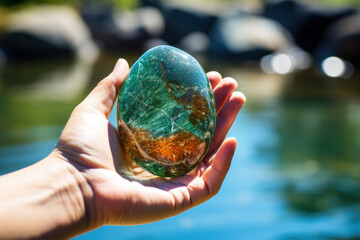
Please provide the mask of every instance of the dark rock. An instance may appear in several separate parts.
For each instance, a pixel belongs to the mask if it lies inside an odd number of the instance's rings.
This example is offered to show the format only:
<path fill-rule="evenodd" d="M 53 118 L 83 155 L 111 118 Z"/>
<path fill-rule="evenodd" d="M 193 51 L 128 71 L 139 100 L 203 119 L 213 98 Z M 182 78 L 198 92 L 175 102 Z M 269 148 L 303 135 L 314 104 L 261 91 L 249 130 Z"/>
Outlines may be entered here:
<path fill-rule="evenodd" d="M 308 52 L 313 53 L 319 42 L 323 37 L 324 32 L 329 25 L 337 20 L 355 13 L 355 9 L 321 9 L 292 0 L 281 0 L 279 1 L 269 1 L 265 3 L 263 15 L 279 22 L 292 34 L 297 45 Z"/>
<path fill-rule="evenodd" d="M 163 8 L 163 12 L 165 19 L 166 26 L 165 27 L 165 31 L 163 35 L 163 39 L 171 44 L 177 44 L 180 39 L 189 34 L 195 32 L 199 32 L 209 34 L 218 18 L 214 15 L 208 14 L 207 13 L 183 8 Z"/>
<path fill-rule="evenodd" d="M 238 13 L 232 15 L 223 17 L 218 21 L 211 34 L 210 54 L 212 58 L 230 61 L 244 62 L 247 61 L 258 61 L 263 57 L 276 51 L 284 51 L 292 47 L 292 41 L 290 36 L 284 28 L 274 21 L 261 17 Z"/>
<path fill-rule="evenodd" d="M 171 6 L 164 1 L 158 0 L 141 0 L 140 3 L 141 6 L 149 6 L 157 8 L 162 13 L 165 20 L 165 30 L 162 36 L 163 40 L 170 44 L 175 45 L 187 38 L 189 36 L 193 36 L 192 33 L 198 34 L 199 33 L 208 35 L 211 31 L 214 25 L 218 19 L 217 15 L 201 11 L 183 7 L 177 7 Z"/>
<path fill-rule="evenodd" d="M 155 7 L 159 9 L 161 9 L 162 8 L 164 4 L 163 5 L 163 1 L 159 0 L 140 0 L 139 3 L 140 6 L 143 7 L 149 7 L 147 6 Z"/>
<path fill-rule="evenodd" d="M 0 41 L 0 45 L 7 58 L 11 60 L 24 59 L 51 58 L 80 56 L 81 57 L 93 57 L 97 52 L 97 48 L 94 43 L 90 38 L 90 34 L 87 29 L 81 18 L 76 11 L 69 7 L 59 6 L 55 7 L 45 6 L 35 7 L 13 13 L 9 18 L 5 27 L 6 29 Z"/>
<path fill-rule="evenodd" d="M 75 50 L 68 44 L 64 42 L 55 42 L 51 41 L 43 37 L 37 36 L 31 33 L 20 31 L 12 31 L 6 33 L 1 40 L 0 44 L 4 50 L 5 55 L 10 59 L 28 59 L 39 58 L 58 57 L 75 56 Z"/>
<path fill-rule="evenodd" d="M 3 50 L 0 48 L 0 67 L 6 63 L 7 62 L 7 58 Z"/>
<path fill-rule="evenodd" d="M 357 66 L 360 66 L 360 13 L 341 19 L 332 24 L 327 30 L 321 43 L 318 47 L 316 53 L 316 59 L 319 64 L 323 59 L 332 56 L 336 56 L 348 61 Z"/>
<path fill-rule="evenodd" d="M 103 48 L 110 50 L 136 50 L 141 49 L 146 41 L 152 38 L 157 37 L 162 34 L 164 27 L 164 21 L 160 11 L 153 7 L 143 7 L 131 13 L 119 12 L 114 12 L 111 8 L 103 7 L 95 7 L 91 6 L 82 10 L 82 14 L 83 18 L 89 27 L 92 34 L 93 38 L 103 46 Z"/>

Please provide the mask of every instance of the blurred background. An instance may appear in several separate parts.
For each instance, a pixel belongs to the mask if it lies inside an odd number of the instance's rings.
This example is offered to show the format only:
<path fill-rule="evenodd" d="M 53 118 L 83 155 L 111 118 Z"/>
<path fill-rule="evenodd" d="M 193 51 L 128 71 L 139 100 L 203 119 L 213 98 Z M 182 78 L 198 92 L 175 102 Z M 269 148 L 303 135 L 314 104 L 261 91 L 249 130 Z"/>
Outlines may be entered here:
<path fill-rule="evenodd" d="M 87 0 L 0 0 L 0 175 L 5 174 L 35 163 L 51 152 L 72 110 L 104 76 L 111 72 L 118 57 L 126 58 L 131 66 L 147 49 L 160 44 L 169 44 L 185 50 L 198 59 L 206 71 L 215 70 L 238 81 L 238 89 L 247 95 L 247 102 L 228 135 L 237 138 L 239 143 L 230 171 L 219 194 L 208 202 L 181 215 L 155 223 L 141 226 L 106 226 L 74 239 L 120 239 L 131 240 L 160 239 L 289 239 L 360 239 L 360 2 L 356 0 L 331 0 L 307 1 L 285 0 L 272 1 L 198 0 L 109 0 L 105 1 Z M 114 110 L 109 121 L 116 123 Z"/>

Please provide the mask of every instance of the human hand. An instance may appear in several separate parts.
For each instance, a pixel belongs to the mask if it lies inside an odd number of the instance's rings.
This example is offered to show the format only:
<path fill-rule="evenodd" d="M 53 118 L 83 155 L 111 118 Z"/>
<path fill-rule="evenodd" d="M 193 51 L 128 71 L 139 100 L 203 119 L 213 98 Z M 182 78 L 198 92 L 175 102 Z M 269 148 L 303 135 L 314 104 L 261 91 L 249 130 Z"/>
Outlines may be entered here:
<path fill-rule="evenodd" d="M 119 224 L 123 225 L 147 223 L 173 216 L 204 202 L 215 195 L 219 190 L 229 168 L 237 143 L 234 138 L 229 138 L 224 141 L 225 136 L 230 128 L 245 100 L 244 94 L 237 92 L 233 92 L 238 85 L 233 78 L 222 78 L 218 72 L 211 72 L 207 74 L 214 91 L 217 112 L 216 129 L 212 144 L 207 155 L 200 165 L 187 175 L 171 179 L 160 178 L 147 173 L 130 160 L 119 141 L 117 129 L 107 120 L 117 98 L 118 92 L 129 71 L 129 66 L 125 60 L 120 59 L 111 74 L 99 83 L 83 102 L 78 105 L 70 116 L 52 156 L 68 167 L 78 180 L 84 199 L 86 221 L 90 230 L 105 224 Z"/>

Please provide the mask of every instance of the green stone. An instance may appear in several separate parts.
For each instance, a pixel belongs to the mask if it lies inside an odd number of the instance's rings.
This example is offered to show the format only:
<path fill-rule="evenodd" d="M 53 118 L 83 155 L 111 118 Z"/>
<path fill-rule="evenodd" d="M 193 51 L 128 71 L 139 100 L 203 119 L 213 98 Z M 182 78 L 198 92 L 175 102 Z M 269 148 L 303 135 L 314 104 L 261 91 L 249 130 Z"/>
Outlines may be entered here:
<path fill-rule="evenodd" d="M 132 67 L 130 72 L 120 91 L 118 101 L 118 128 L 121 141 L 131 159 L 144 169 L 159 177 L 176 177 L 186 174 L 198 165 L 207 153 L 213 138 L 215 128 L 216 112 L 214 95 L 206 74 L 198 62 L 190 55 L 176 48 L 168 46 L 159 46 L 149 50 L 140 57 Z"/>

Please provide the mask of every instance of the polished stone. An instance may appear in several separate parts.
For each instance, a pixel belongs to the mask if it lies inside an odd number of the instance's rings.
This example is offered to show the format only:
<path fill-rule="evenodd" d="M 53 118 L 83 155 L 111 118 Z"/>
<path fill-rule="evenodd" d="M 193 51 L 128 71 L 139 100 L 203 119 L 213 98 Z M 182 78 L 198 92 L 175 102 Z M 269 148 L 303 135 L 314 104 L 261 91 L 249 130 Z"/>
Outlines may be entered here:
<path fill-rule="evenodd" d="M 212 140 L 215 128 L 216 112 L 213 92 L 206 74 L 198 62 L 190 55 L 176 48 L 168 46 L 159 46 L 149 50 L 138 59 L 132 67 L 130 72 L 119 93 L 118 110 L 118 127 L 121 141 L 130 157 L 140 166 L 153 174 L 163 177 L 176 177 L 186 174 L 198 165 L 208 150 Z"/>

